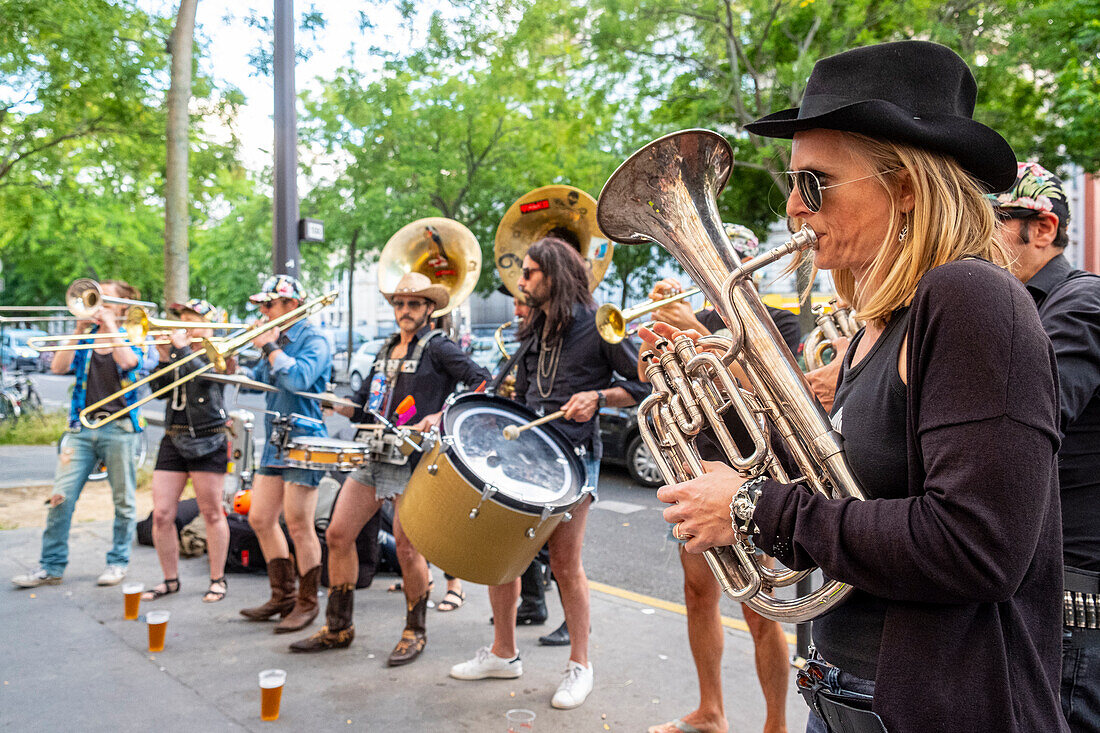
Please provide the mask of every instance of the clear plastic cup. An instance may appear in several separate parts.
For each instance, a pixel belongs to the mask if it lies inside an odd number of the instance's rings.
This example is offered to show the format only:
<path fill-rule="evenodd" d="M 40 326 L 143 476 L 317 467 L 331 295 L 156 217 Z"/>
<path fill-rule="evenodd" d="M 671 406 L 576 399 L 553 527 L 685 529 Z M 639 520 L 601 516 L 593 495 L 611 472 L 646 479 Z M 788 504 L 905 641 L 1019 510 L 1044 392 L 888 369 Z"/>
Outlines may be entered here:
<path fill-rule="evenodd" d="M 170 612 L 166 610 L 157 610 L 146 613 L 146 619 L 148 627 L 148 648 L 149 652 L 160 652 L 164 650 L 167 624 L 170 616 Z"/>
<path fill-rule="evenodd" d="M 529 733 L 533 730 L 533 726 L 536 715 L 533 711 L 525 709 L 512 709 L 507 711 L 506 718 L 508 724 L 507 733 Z"/>
<path fill-rule="evenodd" d="M 282 690 L 286 679 L 286 671 L 279 669 L 270 669 L 259 672 L 259 684 L 261 691 L 261 721 L 276 721 L 279 717 Z"/>
<path fill-rule="evenodd" d="M 141 583 L 131 582 L 123 585 L 122 589 L 124 596 L 124 619 L 129 620 L 137 620 L 139 615 L 141 595 L 144 590 L 144 585 Z"/>

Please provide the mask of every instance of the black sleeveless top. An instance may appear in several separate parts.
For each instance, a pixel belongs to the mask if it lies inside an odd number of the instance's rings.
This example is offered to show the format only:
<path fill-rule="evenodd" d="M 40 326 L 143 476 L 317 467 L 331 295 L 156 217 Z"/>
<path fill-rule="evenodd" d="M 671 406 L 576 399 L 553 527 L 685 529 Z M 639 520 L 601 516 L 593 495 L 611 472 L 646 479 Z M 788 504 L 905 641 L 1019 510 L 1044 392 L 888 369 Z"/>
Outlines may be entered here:
<path fill-rule="evenodd" d="M 897 368 L 899 353 L 907 331 L 909 307 L 896 310 L 882 335 L 855 367 L 851 367 L 851 359 L 865 331 L 861 330 L 853 339 L 846 353 L 831 415 L 833 427 L 841 435 L 847 459 L 868 500 L 879 498 L 904 498 L 908 492 L 906 426 L 907 390 Z M 844 604 L 813 622 L 812 633 L 815 646 L 823 658 L 848 673 L 867 679 L 875 679 L 886 606 L 885 600 L 856 589 Z"/>

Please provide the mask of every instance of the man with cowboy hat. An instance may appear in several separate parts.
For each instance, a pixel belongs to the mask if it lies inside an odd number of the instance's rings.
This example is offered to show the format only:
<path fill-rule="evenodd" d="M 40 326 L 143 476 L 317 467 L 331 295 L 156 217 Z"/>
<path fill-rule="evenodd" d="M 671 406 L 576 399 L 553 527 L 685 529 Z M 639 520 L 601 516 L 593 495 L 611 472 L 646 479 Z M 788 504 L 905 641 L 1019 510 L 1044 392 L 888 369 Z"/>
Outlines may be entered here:
<path fill-rule="evenodd" d="M 242 609 L 240 613 L 250 620 L 265 621 L 278 614 L 282 617 L 275 629 L 276 634 L 297 631 L 311 623 L 318 613 L 317 592 L 320 576 L 321 547 L 313 524 L 317 498 L 316 489 L 324 472 L 284 466 L 274 444 L 267 442 L 255 477 L 248 519 L 257 536 L 266 562 L 272 597 L 259 607 Z M 257 336 L 252 344 L 262 350 L 263 358 L 255 368 L 255 378 L 278 387 L 278 391 L 268 393 L 266 399 L 265 433 L 270 437 L 273 431 L 275 415 L 292 419 L 290 436 L 327 436 L 319 403 L 295 393 L 325 391 L 327 377 L 331 373 L 332 355 L 328 341 L 314 325 L 303 318 L 286 329 L 271 329 Z M 267 279 L 260 293 L 249 297 L 267 320 L 275 319 L 296 309 L 306 300 L 305 289 L 296 278 L 281 273 Z M 298 580 L 296 592 L 294 559 L 279 523 L 280 514 L 284 515 L 296 555 Z"/>
<path fill-rule="evenodd" d="M 428 325 L 433 313 L 446 307 L 450 299 L 447 290 L 419 272 L 405 273 L 392 292 L 382 294 L 392 305 L 399 330 L 381 348 L 370 373 L 352 399 L 362 407 L 356 409 L 338 406 L 334 409 L 358 422 L 375 422 L 369 411 L 374 411 L 395 424 L 411 423 L 412 430 L 425 431 L 437 423 L 445 400 L 460 382 L 474 389 L 490 378 L 489 372 L 478 365 L 452 341 Z M 324 627 L 314 635 L 290 645 L 293 652 L 315 652 L 349 646 L 354 638 L 353 595 L 358 572 L 357 535 L 385 501 L 394 499 L 402 493 L 415 467 L 418 453 L 406 459 L 399 452 L 379 447 L 376 437 L 368 465 L 349 474 L 339 494 L 326 535 L 329 557 L 330 588 Z M 387 662 L 388 666 L 404 665 L 416 659 L 426 644 L 426 617 L 430 578 L 426 560 L 409 542 L 395 510 L 394 530 L 407 608 L 406 628 Z"/>

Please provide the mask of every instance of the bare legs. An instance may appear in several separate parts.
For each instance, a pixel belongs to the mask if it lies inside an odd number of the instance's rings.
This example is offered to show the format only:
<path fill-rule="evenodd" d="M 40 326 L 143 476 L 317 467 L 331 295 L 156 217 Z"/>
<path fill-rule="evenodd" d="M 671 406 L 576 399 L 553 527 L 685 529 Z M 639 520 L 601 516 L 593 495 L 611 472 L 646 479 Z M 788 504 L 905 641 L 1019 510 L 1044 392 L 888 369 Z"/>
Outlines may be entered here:
<path fill-rule="evenodd" d="M 700 694 L 699 708 L 682 717 L 683 721 L 703 731 L 725 732 L 729 727 L 725 717 L 721 681 L 721 664 L 724 641 L 719 604 L 722 592 L 703 555 L 688 553 L 680 548 L 681 561 L 684 571 L 684 585 L 689 643 L 697 671 Z M 788 680 L 788 650 L 781 626 L 778 622 L 767 620 L 742 603 L 742 610 L 754 642 L 757 674 L 766 703 L 767 712 L 764 733 L 786 733 L 785 708 Z M 652 730 L 662 731 L 676 729 L 667 726 L 655 726 Z"/>
<path fill-rule="evenodd" d="M 249 513 L 249 523 L 255 532 L 265 558 L 269 562 L 273 559 L 290 557 L 288 544 L 278 524 L 279 514 L 284 514 L 288 530 L 296 548 L 298 573 L 302 575 L 320 564 L 321 553 L 320 546 L 314 527 L 314 517 L 317 499 L 316 488 L 293 483 L 284 483 L 280 476 L 257 475 L 254 480 L 252 501 Z"/>
<path fill-rule="evenodd" d="M 179 547 L 175 521 L 179 499 L 190 476 L 200 512 L 206 525 L 207 545 L 211 578 L 223 577 L 228 545 L 228 527 L 222 507 L 222 486 L 225 474 L 209 472 L 183 472 L 154 470 L 152 491 L 154 505 L 153 514 L 153 537 L 164 578 L 178 578 Z"/>
<path fill-rule="evenodd" d="M 590 623 L 589 590 L 581 559 L 584 533 L 591 500 L 587 499 L 572 511 L 572 521 L 560 523 L 549 539 L 550 564 L 559 586 L 566 621 L 570 631 L 571 647 L 570 659 L 583 665 L 588 665 L 588 646 Z M 491 650 L 496 656 L 510 659 L 516 656 L 515 633 L 516 608 L 520 593 L 520 579 L 511 583 L 488 588 L 494 617 L 494 640 Z"/>

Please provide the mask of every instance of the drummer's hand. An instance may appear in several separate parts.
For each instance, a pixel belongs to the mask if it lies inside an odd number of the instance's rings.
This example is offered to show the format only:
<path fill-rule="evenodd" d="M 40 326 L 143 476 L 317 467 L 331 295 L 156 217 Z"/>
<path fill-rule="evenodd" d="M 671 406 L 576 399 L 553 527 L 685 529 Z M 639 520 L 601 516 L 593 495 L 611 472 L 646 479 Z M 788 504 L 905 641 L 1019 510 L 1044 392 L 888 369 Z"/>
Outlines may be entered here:
<path fill-rule="evenodd" d="M 573 395 L 561 408 L 564 412 L 563 418 L 581 423 L 588 422 L 596 414 L 599 398 L 599 391 L 585 391 Z"/>
<path fill-rule="evenodd" d="M 409 429 L 415 432 L 426 432 L 437 426 L 441 422 L 442 411 L 429 415 L 412 425 Z"/>
<path fill-rule="evenodd" d="M 738 540 L 731 521 L 729 505 L 735 493 L 745 481 L 734 469 L 720 462 L 712 461 L 702 461 L 706 473 L 699 477 L 685 482 L 663 486 L 657 492 L 658 499 L 671 505 L 664 510 L 664 519 L 671 524 L 683 523 L 679 529 L 681 535 L 691 535 L 691 539 L 684 545 L 686 550 L 693 553 L 700 553 L 712 547 L 730 545 Z"/>

